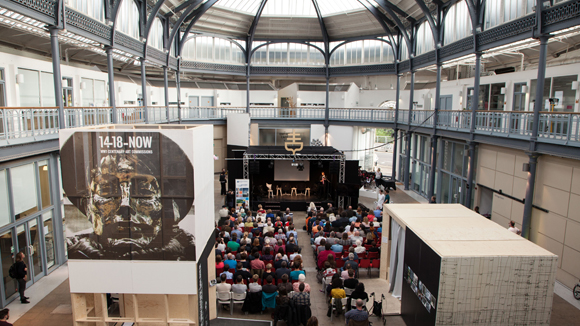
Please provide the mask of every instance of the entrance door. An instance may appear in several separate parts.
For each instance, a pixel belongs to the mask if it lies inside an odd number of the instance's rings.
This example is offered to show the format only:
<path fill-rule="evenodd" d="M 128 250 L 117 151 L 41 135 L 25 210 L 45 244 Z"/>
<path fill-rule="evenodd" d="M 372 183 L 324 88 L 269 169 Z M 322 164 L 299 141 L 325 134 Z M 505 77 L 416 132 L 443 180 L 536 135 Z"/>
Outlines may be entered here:
<path fill-rule="evenodd" d="M 199 97 L 197 96 L 189 96 L 189 101 L 188 106 L 191 107 L 198 107 L 199 105 Z"/>
<path fill-rule="evenodd" d="M 465 191 L 464 183 L 462 179 L 458 177 L 452 176 L 451 177 L 451 191 L 452 197 L 451 195 L 450 202 L 453 203 L 459 203 L 459 204 L 463 203 L 463 198 Z"/>
<path fill-rule="evenodd" d="M 443 95 L 445 96 L 440 96 L 440 110 L 452 110 L 452 95 Z"/>
<path fill-rule="evenodd" d="M 214 105 L 214 97 L 212 96 L 202 96 L 201 99 L 201 106 L 204 107 L 213 107 Z"/>
<path fill-rule="evenodd" d="M 29 285 L 39 280 L 44 274 L 44 267 L 42 263 L 39 229 L 37 219 L 36 217 L 35 219 L 31 220 L 16 227 L 17 235 L 18 252 L 23 252 L 25 255 L 25 262 L 28 268 L 28 285 Z"/>

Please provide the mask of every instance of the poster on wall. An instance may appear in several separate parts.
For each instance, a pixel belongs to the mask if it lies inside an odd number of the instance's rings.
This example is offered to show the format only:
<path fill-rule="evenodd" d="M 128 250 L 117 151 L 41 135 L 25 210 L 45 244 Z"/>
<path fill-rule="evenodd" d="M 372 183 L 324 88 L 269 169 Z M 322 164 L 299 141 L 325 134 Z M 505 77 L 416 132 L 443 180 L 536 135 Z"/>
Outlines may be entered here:
<path fill-rule="evenodd" d="M 235 193 L 236 197 L 236 205 L 237 207 L 241 207 L 244 202 L 246 207 L 250 207 L 249 198 L 249 183 L 250 183 L 248 179 L 236 179 L 236 189 Z"/>
<path fill-rule="evenodd" d="M 181 147 L 161 132 L 112 131 L 76 131 L 61 145 L 61 160 L 63 188 L 67 198 L 76 207 L 66 211 L 68 255 L 69 259 L 192 261 L 196 260 L 195 230 L 194 223 L 181 223 L 191 209 L 194 199 L 194 171 L 192 163 Z"/>

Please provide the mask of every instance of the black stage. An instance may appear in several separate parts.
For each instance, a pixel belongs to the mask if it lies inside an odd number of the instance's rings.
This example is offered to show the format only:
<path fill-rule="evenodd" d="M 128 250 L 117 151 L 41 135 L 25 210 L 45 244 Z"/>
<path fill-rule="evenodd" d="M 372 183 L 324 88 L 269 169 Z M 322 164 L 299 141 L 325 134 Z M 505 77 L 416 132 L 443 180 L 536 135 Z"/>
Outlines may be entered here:
<path fill-rule="evenodd" d="M 260 203 L 265 210 L 272 209 L 273 212 L 280 210 L 284 211 L 287 208 L 294 212 L 297 211 L 306 211 L 306 210 L 312 201 L 317 207 L 322 207 L 326 210 L 330 202 L 335 206 L 337 206 L 335 202 L 331 200 L 323 200 L 315 196 L 310 196 L 300 195 L 296 196 L 284 195 L 283 196 L 265 197 L 258 197 L 253 201 L 252 206 L 257 207 Z"/>

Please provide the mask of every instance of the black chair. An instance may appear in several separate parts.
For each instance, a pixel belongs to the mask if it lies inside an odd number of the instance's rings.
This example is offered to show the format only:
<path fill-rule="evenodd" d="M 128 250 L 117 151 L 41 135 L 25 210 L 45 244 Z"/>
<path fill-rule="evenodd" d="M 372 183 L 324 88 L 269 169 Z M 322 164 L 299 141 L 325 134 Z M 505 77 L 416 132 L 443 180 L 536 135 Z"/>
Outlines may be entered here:
<path fill-rule="evenodd" d="M 291 190 L 291 186 L 287 183 L 282 186 L 282 190 L 283 194 L 290 194 Z"/>

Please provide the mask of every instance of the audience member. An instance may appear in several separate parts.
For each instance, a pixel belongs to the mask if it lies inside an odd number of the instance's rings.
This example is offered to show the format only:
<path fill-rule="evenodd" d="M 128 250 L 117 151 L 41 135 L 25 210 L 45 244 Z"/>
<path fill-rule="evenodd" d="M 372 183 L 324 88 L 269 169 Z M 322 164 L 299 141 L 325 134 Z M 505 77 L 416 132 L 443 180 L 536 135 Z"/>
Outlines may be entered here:
<path fill-rule="evenodd" d="M 256 274 L 252 276 L 252 281 L 254 281 L 249 284 L 249 292 L 253 293 L 262 291 L 262 286 L 258 283 L 259 279 L 259 278 L 258 274 Z"/>
<path fill-rule="evenodd" d="M 297 292 L 295 289 L 294 293 L 295 292 L 292 299 L 293 299 L 295 305 L 298 306 L 302 306 L 307 305 L 305 306 L 310 306 L 310 296 L 309 291 L 306 291 L 306 288 L 305 283 L 294 283 L 299 285 L 297 288 Z"/>
<path fill-rule="evenodd" d="M 247 292 L 247 287 L 245 283 L 244 285 L 244 279 L 241 274 L 236 277 L 236 283 L 232 285 L 231 291 L 234 293 L 242 294 Z"/>
<path fill-rule="evenodd" d="M 263 292 L 266 293 L 274 293 L 278 291 L 278 287 L 274 284 L 274 279 L 270 276 L 269 275 L 266 279 L 266 284 L 263 284 L 262 289 Z"/>
<path fill-rule="evenodd" d="M 292 291 L 293 287 L 292 288 L 292 284 L 289 280 L 288 276 L 285 274 L 283 275 L 282 276 L 281 281 L 282 282 L 278 283 L 278 289 L 279 293 L 283 288 L 288 293 Z"/>
<path fill-rule="evenodd" d="M 305 283 L 305 276 L 304 274 L 300 274 L 299 277 L 298 282 L 296 282 L 292 284 L 294 293 L 295 292 L 298 292 L 300 286 L 303 285 L 304 285 L 304 290 L 302 291 L 309 293 L 311 292 L 311 288 L 310 288 L 309 284 Z"/>
<path fill-rule="evenodd" d="M 354 270 L 351 268 L 347 270 L 348 276 L 349 277 L 345 280 L 344 281 L 344 287 L 347 288 L 355 290 L 356 288 L 359 283 L 359 281 L 354 277 L 355 275 Z"/>
<path fill-rule="evenodd" d="M 232 278 L 233 280 L 233 272 L 232 274 L 229 270 L 229 266 L 228 264 L 224 264 L 224 270 L 220 276 L 223 275 L 225 275 L 227 279 L 231 280 Z"/>
<path fill-rule="evenodd" d="M 285 261 L 282 261 L 281 266 L 281 268 L 276 269 L 275 273 L 276 277 L 274 278 L 279 279 L 281 279 L 282 275 L 286 275 L 290 276 L 291 271 L 287 268 L 287 264 L 289 264 Z"/>
<path fill-rule="evenodd" d="M 356 302 L 356 309 L 349 310 L 345 315 L 346 322 L 347 326 L 348 324 L 351 319 L 355 321 L 368 321 L 368 316 L 369 318 L 368 312 L 364 310 L 363 309 L 364 304 L 362 300 L 358 299 Z"/>
<path fill-rule="evenodd" d="M 229 284 L 225 281 L 227 280 L 226 274 L 222 273 L 220 276 L 220 280 L 221 282 L 216 285 L 216 291 L 220 293 L 224 293 L 232 291 L 231 290 L 231 284 Z"/>

